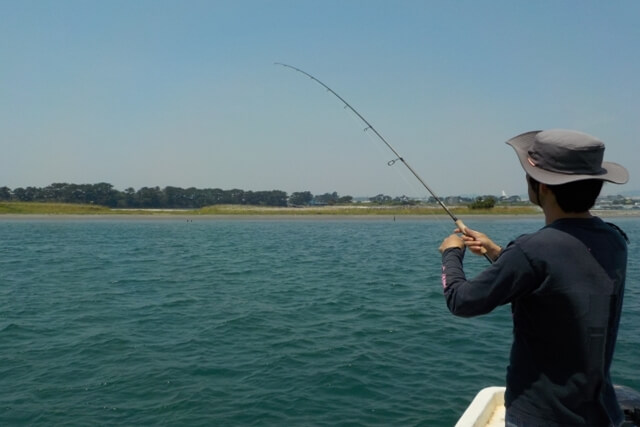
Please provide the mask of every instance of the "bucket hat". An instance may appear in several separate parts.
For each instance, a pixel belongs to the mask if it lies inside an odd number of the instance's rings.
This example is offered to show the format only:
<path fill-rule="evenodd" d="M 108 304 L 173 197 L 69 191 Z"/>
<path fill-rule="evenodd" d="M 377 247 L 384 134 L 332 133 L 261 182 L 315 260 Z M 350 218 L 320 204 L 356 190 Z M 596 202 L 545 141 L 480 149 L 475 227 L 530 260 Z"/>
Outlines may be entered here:
<path fill-rule="evenodd" d="M 604 143 L 595 137 L 585 133 L 571 130 L 556 129 L 541 131 L 532 131 L 521 134 L 509 140 L 507 144 L 513 147 L 526 173 L 539 182 L 550 185 L 558 185 L 588 179 L 597 179 L 619 184 L 627 183 L 629 177 L 628 172 L 624 167 L 616 163 L 603 161 L 605 147 Z"/>

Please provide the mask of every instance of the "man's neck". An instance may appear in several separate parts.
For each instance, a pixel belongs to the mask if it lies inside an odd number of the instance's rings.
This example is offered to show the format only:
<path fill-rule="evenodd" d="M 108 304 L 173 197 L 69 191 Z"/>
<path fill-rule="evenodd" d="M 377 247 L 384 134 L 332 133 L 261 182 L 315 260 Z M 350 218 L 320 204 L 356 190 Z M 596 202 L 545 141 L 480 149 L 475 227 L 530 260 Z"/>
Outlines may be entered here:
<path fill-rule="evenodd" d="M 589 210 L 581 212 L 564 212 L 557 202 L 554 194 L 547 185 L 541 184 L 537 193 L 534 203 L 538 204 L 542 209 L 545 215 L 545 224 L 548 225 L 559 219 L 578 218 L 593 218 Z"/>
<path fill-rule="evenodd" d="M 555 208 L 551 208 L 543 209 L 545 216 L 545 224 L 548 225 L 560 219 L 577 218 L 581 219 L 585 219 L 592 218 L 592 214 L 588 211 L 576 213 L 569 213 L 562 211 L 557 205 Z"/>

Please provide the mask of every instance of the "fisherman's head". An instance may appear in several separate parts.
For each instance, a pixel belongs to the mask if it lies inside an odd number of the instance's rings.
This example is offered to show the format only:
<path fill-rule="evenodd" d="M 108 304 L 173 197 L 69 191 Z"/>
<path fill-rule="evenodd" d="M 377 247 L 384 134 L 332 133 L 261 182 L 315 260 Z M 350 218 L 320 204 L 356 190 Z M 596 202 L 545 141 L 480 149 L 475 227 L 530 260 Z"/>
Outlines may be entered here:
<path fill-rule="evenodd" d="M 506 143 L 513 147 L 527 176 L 529 187 L 529 195 L 532 202 L 539 204 L 539 183 L 545 184 L 554 194 L 561 209 L 566 212 L 583 212 L 591 208 L 599 194 L 604 181 L 620 184 L 628 182 L 628 172 L 622 165 L 603 161 L 605 147 L 604 143 L 593 136 L 573 130 L 553 129 L 551 130 L 526 132 L 511 139 Z"/>

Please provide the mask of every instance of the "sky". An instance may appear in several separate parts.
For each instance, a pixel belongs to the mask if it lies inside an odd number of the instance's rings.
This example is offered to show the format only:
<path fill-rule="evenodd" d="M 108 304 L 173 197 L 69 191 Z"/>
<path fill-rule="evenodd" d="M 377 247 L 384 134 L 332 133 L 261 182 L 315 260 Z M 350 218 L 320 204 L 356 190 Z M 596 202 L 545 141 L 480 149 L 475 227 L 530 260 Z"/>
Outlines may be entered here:
<path fill-rule="evenodd" d="M 610 2 L 581 0 L 499 1 L 321 0 L 137 1 L 0 0 L 0 187 L 43 187 L 53 183 L 110 183 L 117 189 L 166 186 L 296 192 L 305 191 L 364 197 L 380 194 L 417 197 L 429 195 L 401 163 L 387 165 L 395 156 L 342 102 L 308 77 L 274 63 L 287 63 L 310 73 L 337 92 L 383 135 L 437 195 L 527 194 L 524 174 L 513 151 L 504 141 L 525 131 L 555 128 L 576 129 L 596 136 L 606 143 L 605 160 L 623 164 L 631 173 L 628 185 L 605 185 L 605 195 L 640 191 L 640 25 L 640 1 L 630 0 Z"/>

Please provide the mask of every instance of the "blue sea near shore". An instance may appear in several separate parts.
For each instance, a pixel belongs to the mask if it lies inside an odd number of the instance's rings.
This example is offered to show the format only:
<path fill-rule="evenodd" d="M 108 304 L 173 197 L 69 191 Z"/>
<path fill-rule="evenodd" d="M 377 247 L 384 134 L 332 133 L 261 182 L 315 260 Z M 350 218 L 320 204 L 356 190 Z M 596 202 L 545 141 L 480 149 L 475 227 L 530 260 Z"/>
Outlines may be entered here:
<path fill-rule="evenodd" d="M 156 219 L 124 218 L 40 219 L 0 218 L 0 425 L 64 425 L 377 426 L 452 426 L 479 389 L 491 385 L 503 385 L 511 336 L 510 307 L 500 307 L 489 315 L 470 319 L 455 318 L 448 312 L 442 295 L 438 244 L 454 227 L 449 220 L 404 218 L 354 219 Z M 619 218 L 611 220 L 625 230 L 631 238 L 627 289 L 623 317 L 612 373 L 614 382 L 640 390 L 638 367 L 640 344 L 640 218 Z M 503 245 L 519 234 L 537 230 L 543 218 L 495 218 L 465 219 L 468 226 L 485 232 Z M 487 265 L 485 259 L 467 254 L 466 266 L 471 276 Z"/>

